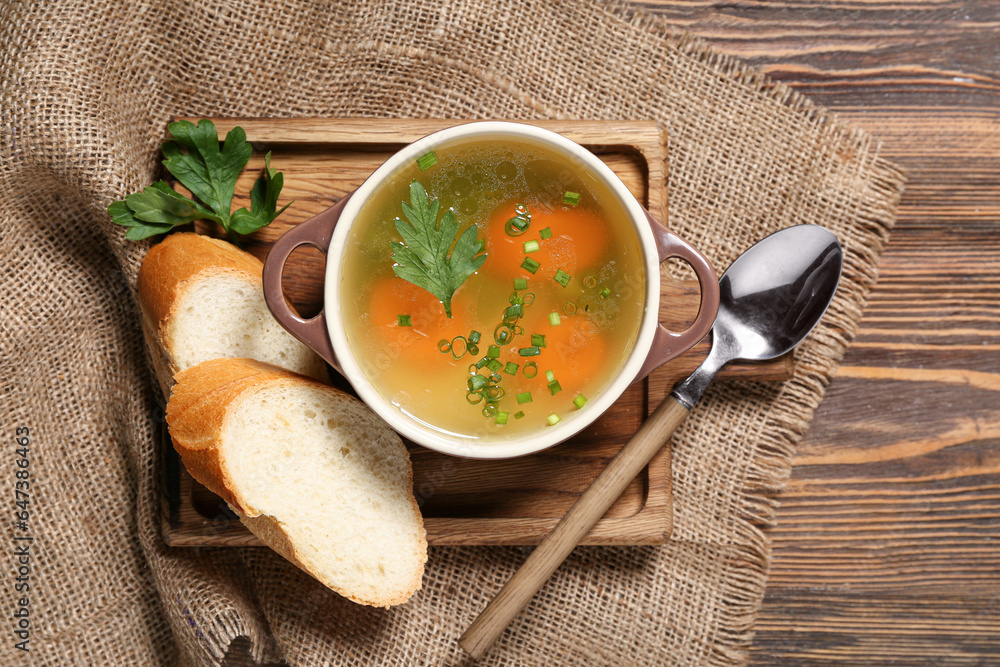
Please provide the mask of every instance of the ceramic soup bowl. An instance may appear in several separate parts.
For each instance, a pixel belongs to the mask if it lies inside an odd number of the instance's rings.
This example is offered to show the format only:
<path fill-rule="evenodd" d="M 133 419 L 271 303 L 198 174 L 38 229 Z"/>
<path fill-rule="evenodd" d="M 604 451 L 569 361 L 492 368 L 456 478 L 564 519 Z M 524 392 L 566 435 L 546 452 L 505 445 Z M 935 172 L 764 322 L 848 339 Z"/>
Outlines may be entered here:
<path fill-rule="evenodd" d="M 692 347 L 709 332 L 718 310 L 719 292 L 717 276 L 704 256 L 649 215 L 616 175 L 596 155 L 559 134 L 529 124 L 485 121 L 458 125 L 424 137 L 394 154 L 351 194 L 326 211 L 285 233 L 270 250 L 264 266 L 264 292 L 270 309 L 281 325 L 319 354 L 350 382 L 360 397 L 395 430 L 409 440 L 442 453 L 471 458 L 507 458 L 533 453 L 563 442 L 592 423 L 614 403 L 629 385 L 645 377 L 650 371 Z M 394 260 L 387 239 L 400 240 L 389 219 L 382 245 L 360 242 L 355 227 L 365 225 L 366 207 L 391 188 L 400 189 L 400 179 L 432 179 L 433 172 L 424 173 L 429 154 L 447 156 L 449 149 L 473 145 L 510 145 L 534 147 L 576 174 L 574 183 L 587 183 L 614 212 L 634 265 L 619 298 L 632 300 L 622 312 L 630 331 L 628 344 L 613 347 L 621 352 L 602 381 L 586 389 L 585 405 L 569 404 L 577 390 L 569 387 L 562 398 L 568 407 L 559 414 L 529 420 L 513 419 L 520 411 L 509 396 L 505 424 L 498 427 L 492 414 L 484 413 L 481 427 L 462 429 L 442 427 L 406 409 L 393 391 L 386 391 L 372 372 L 371 343 L 361 345 L 353 331 L 373 327 L 352 303 L 343 285 L 360 283 L 351 253 L 361 252 L 360 245 L 385 247 L 385 273 Z M 313 245 L 326 254 L 323 310 L 313 318 L 302 318 L 290 306 L 282 290 L 281 272 L 290 253 L 301 245 Z M 658 322 L 661 291 L 660 264 L 673 256 L 691 265 L 702 288 L 698 315 L 688 330 L 671 332 Z M 482 341 L 461 340 L 463 382 L 476 372 L 476 360 L 487 361 L 495 331 L 490 324 L 482 328 Z M 534 366 L 535 373 L 545 373 L 545 364 L 525 358 L 512 357 L 518 367 Z M 506 370 L 484 368 L 483 374 L 503 386 Z M 527 333 L 512 318 L 506 321 L 524 337 L 520 345 L 530 347 Z M 521 270 L 522 278 L 541 281 L 544 271 Z M 541 376 L 536 396 L 550 400 Z M 519 282 L 503 282 L 504 299 Z M 484 391 L 473 393 L 470 385 L 468 402 L 478 402 Z M 468 406 L 450 407 L 478 413 L 482 405 Z M 532 232 L 545 223 L 540 213 Z M 557 206 L 567 210 L 560 191 Z M 600 306 L 599 296 L 590 295 L 591 303 Z M 519 240 L 515 262 L 521 261 Z M 543 245 L 548 237 L 535 235 Z"/>

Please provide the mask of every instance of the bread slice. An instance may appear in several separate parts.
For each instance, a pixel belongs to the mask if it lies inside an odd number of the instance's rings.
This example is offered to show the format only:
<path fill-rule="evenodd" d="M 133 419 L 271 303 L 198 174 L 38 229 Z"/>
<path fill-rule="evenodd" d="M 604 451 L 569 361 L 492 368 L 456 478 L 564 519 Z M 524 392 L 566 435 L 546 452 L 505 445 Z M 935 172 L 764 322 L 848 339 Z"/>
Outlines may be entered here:
<path fill-rule="evenodd" d="M 409 455 L 399 436 L 358 400 L 338 390 L 268 364 L 248 359 L 215 359 L 179 373 L 167 409 L 167 422 L 175 446 L 192 476 L 224 499 L 254 534 L 293 563 L 341 595 L 361 604 L 385 607 L 405 602 L 420 586 L 427 555 L 426 533 L 412 489 L 413 481 Z"/>
<path fill-rule="evenodd" d="M 257 258 L 224 241 L 192 233 L 177 233 L 170 235 L 150 249 L 139 271 L 138 286 L 144 333 L 164 395 L 168 396 L 174 375 L 205 360 L 227 357 L 241 357 L 258 359 L 322 381 L 329 379 L 322 359 L 281 327 L 271 314 L 263 297 L 262 278 L 263 265 Z"/>

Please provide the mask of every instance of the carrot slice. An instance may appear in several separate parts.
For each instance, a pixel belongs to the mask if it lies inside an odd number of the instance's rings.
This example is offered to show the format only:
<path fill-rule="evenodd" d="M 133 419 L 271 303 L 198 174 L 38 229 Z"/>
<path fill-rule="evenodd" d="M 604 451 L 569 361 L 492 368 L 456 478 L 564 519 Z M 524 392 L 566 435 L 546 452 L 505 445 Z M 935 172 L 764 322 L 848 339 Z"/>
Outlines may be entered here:
<path fill-rule="evenodd" d="M 540 333 L 545 335 L 546 346 L 542 351 L 536 361 L 541 371 L 552 369 L 562 388 L 580 392 L 594 391 L 589 388 L 589 383 L 596 377 L 605 364 L 607 351 L 606 342 L 597 325 L 585 315 L 562 316 L 560 326 L 551 326 L 548 321 L 547 314 L 537 310 L 535 315 L 525 321 L 523 325 L 527 333 Z"/>
<path fill-rule="evenodd" d="M 447 318 L 441 302 L 427 291 L 396 276 L 391 276 L 377 281 L 373 286 L 368 302 L 369 324 L 386 342 L 390 347 L 406 352 L 415 363 L 422 359 L 429 361 L 444 357 L 437 348 L 438 341 L 444 339 L 451 340 L 457 336 L 469 335 L 470 328 L 467 322 L 469 304 L 462 297 L 462 290 L 457 291 L 453 300 L 453 318 Z M 411 315 L 411 327 L 399 326 L 397 317 L 401 314 Z"/>
<path fill-rule="evenodd" d="M 559 268 L 571 275 L 594 267 L 605 253 L 610 240 L 606 223 L 599 217 L 589 211 L 570 208 L 547 211 L 537 207 L 529 207 L 531 214 L 531 225 L 525 233 L 518 236 L 510 236 L 505 229 L 506 223 L 514 214 L 515 202 L 509 202 L 496 209 L 490 217 L 486 237 L 488 262 L 492 270 L 505 275 L 516 276 L 528 275 L 520 267 L 525 255 L 523 243 L 526 241 L 539 239 L 540 249 L 531 253 L 530 258 L 540 263 L 541 267 L 535 275 L 551 279 Z M 549 238 L 540 241 L 539 233 L 543 228 L 549 228 L 553 235 Z"/>

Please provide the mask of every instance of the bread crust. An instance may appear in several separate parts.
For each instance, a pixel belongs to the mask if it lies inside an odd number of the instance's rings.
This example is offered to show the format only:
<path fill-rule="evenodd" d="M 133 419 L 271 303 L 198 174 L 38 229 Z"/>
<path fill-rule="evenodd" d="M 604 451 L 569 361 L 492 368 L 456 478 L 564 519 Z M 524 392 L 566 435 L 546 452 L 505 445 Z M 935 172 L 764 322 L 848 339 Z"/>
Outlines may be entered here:
<path fill-rule="evenodd" d="M 417 574 L 401 593 L 394 595 L 386 595 L 376 599 L 364 598 L 332 582 L 326 580 L 313 571 L 298 557 L 298 553 L 293 542 L 283 528 L 281 522 L 267 515 L 248 517 L 235 508 L 233 510 L 248 529 L 257 537 L 293 564 L 340 595 L 358 604 L 386 608 L 404 603 L 422 586 L 423 562 Z M 420 546 L 426 562 L 426 542 Z"/>
<path fill-rule="evenodd" d="M 141 318 L 141 327 L 144 341 L 149 352 L 153 370 L 161 390 L 162 396 L 167 399 L 170 395 L 174 384 L 173 373 L 169 357 L 164 348 L 159 342 L 154 331 L 144 314 Z"/>
<path fill-rule="evenodd" d="M 266 382 L 297 379 L 309 382 L 313 381 L 277 367 L 250 359 L 227 359 L 221 358 L 203 362 L 176 375 L 173 391 L 167 404 L 166 417 L 171 438 L 189 473 L 210 490 L 224 499 L 229 505 L 247 515 L 254 516 L 260 513 L 243 500 L 235 489 L 219 451 L 226 417 L 231 407 L 244 392 L 251 391 Z"/>
<path fill-rule="evenodd" d="M 255 257 L 224 241 L 190 232 L 170 234 L 149 250 L 140 268 L 138 278 L 139 303 L 158 335 L 180 296 L 185 283 L 207 269 L 247 275 L 250 281 L 262 286 L 263 264 Z"/>
<path fill-rule="evenodd" d="M 341 595 L 361 604 L 386 607 L 405 602 L 420 588 L 427 548 L 426 535 L 421 524 L 419 549 L 423 560 L 415 578 L 403 592 L 374 599 L 365 599 L 327 580 L 308 567 L 278 519 L 261 513 L 243 497 L 229 474 L 224 454 L 220 450 L 227 417 L 246 393 L 277 384 L 293 384 L 318 387 L 325 391 L 356 401 L 337 389 L 273 365 L 246 358 L 228 358 L 206 361 L 178 374 L 166 411 L 167 422 L 174 446 L 192 477 L 225 500 L 248 528 L 259 538 L 287 559 Z M 413 483 L 412 465 L 407 457 L 407 488 L 412 489 Z M 411 491 L 409 498 L 414 515 L 420 516 L 419 507 Z M 359 409 L 368 410 L 362 403 L 356 402 Z"/>
<path fill-rule="evenodd" d="M 169 324 L 176 316 L 186 292 L 200 281 L 212 277 L 225 275 L 245 283 L 252 291 L 263 291 L 262 281 L 263 263 L 252 255 L 225 241 L 189 232 L 170 234 L 149 250 L 140 267 L 138 278 L 138 292 L 144 335 L 164 397 L 169 397 L 178 368 L 173 359 L 172 352 L 174 342 Z M 316 355 L 315 372 L 320 379 L 327 379 L 325 364 Z"/>

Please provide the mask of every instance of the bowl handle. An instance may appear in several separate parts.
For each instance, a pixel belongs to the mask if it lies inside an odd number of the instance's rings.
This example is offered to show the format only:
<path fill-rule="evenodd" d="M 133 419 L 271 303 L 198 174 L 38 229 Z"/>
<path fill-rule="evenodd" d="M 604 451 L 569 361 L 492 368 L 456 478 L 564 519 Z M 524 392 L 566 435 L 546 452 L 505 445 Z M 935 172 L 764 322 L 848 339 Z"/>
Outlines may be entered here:
<path fill-rule="evenodd" d="M 331 207 L 284 233 L 273 245 L 266 256 L 263 269 L 263 288 L 265 300 L 275 319 L 296 338 L 315 351 L 337 371 L 341 370 L 328 335 L 325 313 L 325 306 L 315 317 L 304 319 L 293 308 L 285 296 L 282 285 L 282 272 L 289 255 L 297 248 L 303 245 L 312 245 L 327 254 L 335 227 L 350 194 Z"/>
<path fill-rule="evenodd" d="M 646 211 L 646 215 L 654 236 L 661 263 L 672 257 L 682 259 L 693 268 L 700 284 L 701 297 L 699 311 L 694 321 L 689 328 L 681 332 L 673 332 L 658 324 L 650 350 L 635 380 L 641 380 L 661 365 L 697 344 L 711 329 L 715 321 L 719 305 L 720 289 L 717 275 L 708 260 L 698 251 L 685 241 L 671 232 Z"/>

